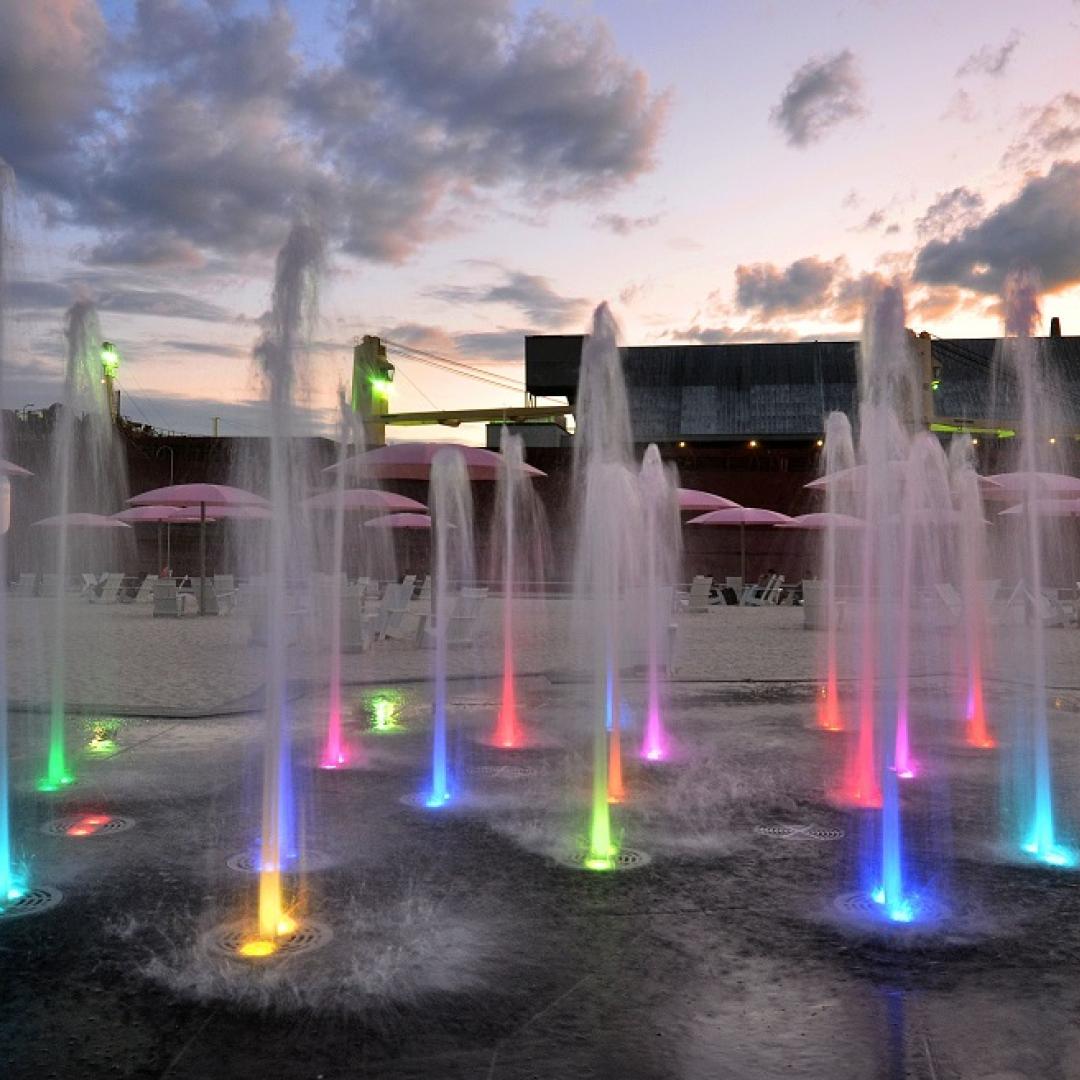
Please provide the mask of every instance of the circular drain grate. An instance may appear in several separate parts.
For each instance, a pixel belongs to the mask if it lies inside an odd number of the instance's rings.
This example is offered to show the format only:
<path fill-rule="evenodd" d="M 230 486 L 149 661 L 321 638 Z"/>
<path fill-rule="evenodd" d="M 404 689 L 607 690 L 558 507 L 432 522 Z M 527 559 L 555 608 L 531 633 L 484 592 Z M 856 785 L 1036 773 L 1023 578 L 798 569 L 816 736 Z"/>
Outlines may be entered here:
<path fill-rule="evenodd" d="M 310 851 L 299 857 L 286 861 L 282 873 L 293 874 L 321 871 L 333 867 L 334 861 L 326 852 Z M 225 861 L 228 868 L 241 873 L 256 874 L 261 871 L 258 855 L 250 852 L 241 852 L 230 857 Z"/>
<path fill-rule="evenodd" d="M 840 895 L 834 899 L 833 906 L 838 913 L 862 925 L 869 925 L 900 932 L 940 922 L 950 914 L 945 906 L 930 898 L 920 898 L 912 902 L 909 917 L 904 919 L 889 919 L 885 914 L 883 906 L 875 902 L 871 896 L 863 892 L 855 892 Z"/>
<path fill-rule="evenodd" d="M 484 776 L 492 779 L 512 781 L 532 777 L 537 770 L 529 766 L 516 764 L 493 764 L 491 765 L 475 765 L 470 770 L 470 774 Z"/>
<path fill-rule="evenodd" d="M 615 870 L 628 870 L 645 866 L 651 862 L 651 857 L 646 853 L 637 849 L 625 848 L 619 851 L 615 861 Z"/>
<path fill-rule="evenodd" d="M 793 836 L 798 831 L 798 827 L 783 825 L 760 825 L 755 828 L 755 833 L 769 837 L 780 838 L 787 838 Z"/>
<path fill-rule="evenodd" d="M 832 828 L 809 827 L 804 834 L 807 838 L 822 841 L 836 841 L 842 839 L 845 835 L 844 830 Z"/>
<path fill-rule="evenodd" d="M 63 900 L 63 893 L 58 889 L 47 886 L 40 886 L 29 890 L 16 900 L 8 903 L 0 912 L 0 920 L 11 919 L 39 914 L 56 907 Z"/>
<path fill-rule="evenodd" d="M 836 841 L 842 839 L 846 833 L 841 829 L 804 825 L 789 825 L 777 824 L 775 825 L 763 825 L 755 827 L 754 833 L 772 838 L 790 839 L 794 838 L 821 841 Z"/>
<path fill-rule="evenodd" d="M 225 924 L 212 930 L 204 939 L 208 951 L 223 956 L 247 962 L 254 960 L 265 961 L 281 959 L 315 951 L 327 945 L 333 938 L 333 931 L 325 924 L 309 919 L 297 927 L 293 933 L 276 940 L 276 947 L 270 955 L 259 957 L 245 956 L 241 950 L 254 936 L 250 926 L 240 923 Z"/>
<path fill-rule="evenodd" d="M 43 825 L 41 831 L 50 836 L 78 838 L 79 839 L 102 836 L 108 836 L 129 830 L 136 824 L 133 818 L 88 814 L 71 816 L 52 820 Z"/>
<path fill-rule="evenodd" d="M 631 870 L 646 866 L 651 863 L 651 856 L 647 853 L 638 849 L 622 848 L 615 857 L 611 866 L 603 868 L 603 872 L 622 871 Z M 561 856 L 556 860 L 563 865 L 575 869 L 588 869 L 596 872 L 596 868 L 588 867 L 586 863 L 586 854 L 580 850 L 577 854 Z"/>

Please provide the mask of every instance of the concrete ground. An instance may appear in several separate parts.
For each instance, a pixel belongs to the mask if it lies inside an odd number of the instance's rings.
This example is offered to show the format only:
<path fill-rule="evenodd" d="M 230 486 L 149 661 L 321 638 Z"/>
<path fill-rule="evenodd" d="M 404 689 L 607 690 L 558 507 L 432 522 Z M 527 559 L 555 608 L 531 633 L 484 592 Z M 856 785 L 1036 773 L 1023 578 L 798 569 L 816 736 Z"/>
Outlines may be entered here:
<path fill-rule="evenodd" d="M 80 782 L 58 796 L 38 794 L 43 718 L 30 712 L 13 716 L 14 841 L 33 884 L 62 890 L 62 904 L 34 917 L 0 920 L 0 1074 L 2 1078 L 404 1078 L 522 1080 L 529 1078 L 820 1078 L 824 1080 L 1067 1080 L 1080 1074 L 1080 874 L 1018 864 L 999 824 L 1010 719 L 1023 704 L 1010 683 L 993 684 L 989 707 L 1004 747 L 979 754 L 961 747 L 949 679 L 920 679 L 913 707 L 913 740 L 925 774 L 903 789 L 911 878 L 943 907 L 939 923 L 886 932 L 853 921 L 836 900 L 861 889 L 869 816 L 832 807 L 827 797 L 841 770 L 845 737 L 814 730 L 814 674 L 820 635 L 801 630 L 799 611 L 781 609 L 682 616 L 678 674 L 666 701 L 675 761 L 651 768 L 635 761 L 644 687 L 627 681 L 627 802 L 612 812 L 623 849 L 648 855 L 647 866 L 603 875 L 572 868 L 588 823 L 588 688 L 563 680 L 558 624 L 521 668 L 552 671 L 521 682 L 521 713 L 536 746 L 514 755 L 482 745 L 497 713 L 498 682 L 464 677 L 451 684 L 451 754 L 458 798 L 439 814 L 419 809 L 407 798 L 422 790 L 430 741 L 429 687 L 404 680 L 423 673 L 431 655 L 393 642 L 352 661 L 348 675 L 383 681 L 347 690 L 348 732 L 366 767 L 329 774 L 313 768 L 327 707 L 318 692 L 295 699 L 297 817 L 309 873 L 289 878 L 300 921 L 324 925 L 334 936 L 321 950 L 257 966 L 215 956 L 205 942 L 218 926 L 252 916 L 256 879 L 226 865 L 257 836 L 261 719 L 257 713 L 190 719 L 135 718 L 120 724 L 113 754 L 85 753 L 86 721 L 73 717 L 68 728 Z M 84 700 L 147 706 L 222 702 L 261 683 L 260 658 L 230 619 L 167 623 L 111 608 L 105 642 L 108 658 L 73 665 Z M 1080 745 L 1072 693 L 1060 690 L 1051 715 L 1061 832 L 1080 828 Z M 48 822 L 88 814 L 131 819 L 131 829 L 86 837 L 46 835 Z M 1051 632 L 1051 683 L 1072 686 L 1075 631 Z M 498 672 L 495 629 L 460 668 Z M 403 730 L 379 736 L 369 728 L 388 708 Z M 29 634 L 13 648 L 26 678 Z"/>

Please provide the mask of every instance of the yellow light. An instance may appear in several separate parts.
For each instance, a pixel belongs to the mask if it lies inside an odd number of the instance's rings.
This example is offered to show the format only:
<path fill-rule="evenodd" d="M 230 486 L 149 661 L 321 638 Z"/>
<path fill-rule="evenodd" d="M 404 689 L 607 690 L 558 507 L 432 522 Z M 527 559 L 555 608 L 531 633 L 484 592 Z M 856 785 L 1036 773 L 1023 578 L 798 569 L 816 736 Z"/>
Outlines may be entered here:
<path fill-rule="evenodd" d="M 748 446 L 751 449 L 756 449 L 758 446 L 758 442 L 755 438 L 749 441 Z"/>
<path fill-rule="evenodd" d="M 687 444 L 686 443 L 685 441 L 679 441 L 677 444 L 678 448 L 685 448 Z"/>
<path fill-rule="evenodd" d="M 979 445 L 979 441 L 977 437 L 976 437 L 972 439 L 972 445 L 976 445 L 975 446 Z"/>
<path fill-rule="evenodd" d="M 241 944 L 238 951 L 240 956 L 251 958 L 257 958 L 266 957 L 272 955 L 277 951 L 277 947 L 275 943 L 271 941 L 263 939 L 252 939 Z"/>
<path fill-rule="evenodd" d="M 816 442 L 816 446 L 821 449 L 824 445 L 824 440 L 822 439 L 817 439 Z"/>
<path fill-rule="evenodd" d="M 276 932 L 278 936 L 287 936 L 294 933 L 297 929 L 297 925 L 296 921 L 287 915 L 283 915 L 278 921 L 276 925 Z"/>
<path fill-rule="evenodd" d="M 1052 445 L 1056 445 L 1056 438 L 1054 437 L 1050 437 L 1048 442 Z"/>

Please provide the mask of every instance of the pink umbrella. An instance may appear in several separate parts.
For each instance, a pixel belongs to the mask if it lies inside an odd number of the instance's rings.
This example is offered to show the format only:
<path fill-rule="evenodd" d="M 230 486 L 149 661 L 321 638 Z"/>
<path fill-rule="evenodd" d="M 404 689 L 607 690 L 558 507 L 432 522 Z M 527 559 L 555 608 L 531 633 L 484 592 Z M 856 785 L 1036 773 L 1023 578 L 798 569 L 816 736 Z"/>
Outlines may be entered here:
<path fill-rule="evenodd" d="M 177 523 L 182 521 L 196 523 L 201 519 L 185 507 L 162 505 L 141 505 L 132 507 L 111 515 L 113 519 L 130 524 L 161 524 L 167 522 Z"/>
<path fill-rule="evenodd" d="M 985 497 L 1003 501 L 1021 500 L 1032 494 L 1042 497 L 1080 497 L 1080 478 L 1064 474 L 1044 472 L 1022 472 L 1016 472 L 993 475 L 985 479 L 993 482 L 993 488 L 984 491 Z"/>
<path fill-rule="evenodd" d="M 399 494 L 373 489 L 350 489 L 343 492 L 343 507 L 346 511 L 375 510 L 387 512 L 402 511 L 426 511 L 427 507 L 416 500 Z M 304 506 L 314 509 L 336 510 L 338 505 L 338 493 L 332 490 L 317 494 L 305 500 Z"/>
<path fill-rule="evenodd" d="M 735 507 L 710 512 L 688 521 L 689 525 L 738 526 L 740 530 L 740 554 L 741 576 L 745 582 L 745 526 L 775 526 L 792 521 L 790 517 L 779 512 L 758 508 Z"/>
<path fill-rule="evenodd" d="M 130 505 L 163 505 L 199 507 L 200 531 L 200 614 L 206 613 L 206 507 L 211 506 L 220 517 L 220 508 L 258 507 L 269 510 L 270 504 L 264 497 L 248 491 L 226 485 L 202 483 L 188 483 L 168 486 L 145 492 L 128 500 Z"/>
<path fill-rule="evenodd" d="M 128 529 L 129 525 L 112 517 L 93 513 L 81 512 L 75 512 L 62 515 L 58 515 L 32 522 L 32 526 L 55 527 L 69 526 L 74 527 L 101 528 L 117 528 Z"/>
<path fill-rule="evenodd" d="M 431 515 L 418 513 L 394 513 L 370 519 L 365 523 L 365 527 L 376 528 L 421 529 L 430 529 L 432 525 Z"/>
<path fill-rule="evenodd" d="M 1080 499 L 1052 498 L 1033 499 L 1029 504 L 1019 503 L 999 512 L 999 516 L 1014 516 L 1024 514 L 1028 504 L 1040 516 L 1064 517 L 1075 516 L 1080 516 Z"/>
<path fill-rule="evenodd" d="M 833 527 L 840 529 L 853 529 L 864 528 L 866 523 L 863 519 L 846 514 L 829 512 L 816 512 L 794 516 L 789 521 L 778 524 L 778 528 L 790 529 L 823 530 Z"/>
<path fill-rule="evenodd" d="M 343 468 L 363 478 L 425 480 L 429 478 L 434 457 L 441 449 L 457 449 L 463 456 L 469 477 L 474 480 L 495 480 L 502 466 L 502 459 L 499 454 L 483 448 L 443 442 L 409 442 L 380 447 L 354 456 L 327 468 L 323 471 L 332 474 Z M 524 474 L 531 477 L 546 475 L 534 467 L 523 463 L 521 467 Z"/>
<path fill-rule="evenodd" d="M 735 508 L 741 505 L 727 498 L 704 491 L 679 487 L 678 492 L 678 504 L 680 511 L 708 511 Z"/>

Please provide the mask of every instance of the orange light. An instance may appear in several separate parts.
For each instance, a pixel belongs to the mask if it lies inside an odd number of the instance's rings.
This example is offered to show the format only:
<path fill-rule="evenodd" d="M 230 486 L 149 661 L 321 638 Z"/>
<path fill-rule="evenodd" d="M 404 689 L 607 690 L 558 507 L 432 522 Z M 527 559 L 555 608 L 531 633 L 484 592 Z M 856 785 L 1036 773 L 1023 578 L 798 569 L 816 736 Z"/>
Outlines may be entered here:
<path fill-rule="evenodd" d="M 822 439 L 817 439 L 816 442 L 816 446 L 821 449 L 824 445 L 824 440 Z"/>
<path fill-rule="evenodd" d="M 686 443 L 685 441 L 679 441 L 677 444 L 678 448 L 685 448 L 687 444 Z"/>
<path fill-rule="evenodd" d="M 253 939 L 241 944 L 238 951 L 239 955 L 250 958 L 260 958 L 269 956 L 277 951 L 277 947 L 275 943 L 271 941 L 263 939 Z"/>
<path fill-rule="evenodd" d="M 751 449 L 756 449 L 758 446 L 758 441 L 755 439 L 753 439 L 748 442 L 748 447 Z"/>

